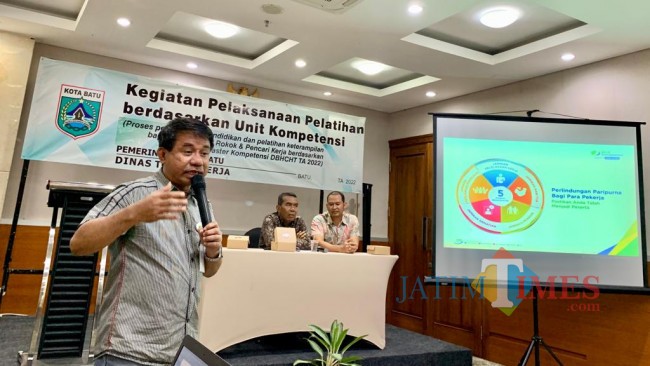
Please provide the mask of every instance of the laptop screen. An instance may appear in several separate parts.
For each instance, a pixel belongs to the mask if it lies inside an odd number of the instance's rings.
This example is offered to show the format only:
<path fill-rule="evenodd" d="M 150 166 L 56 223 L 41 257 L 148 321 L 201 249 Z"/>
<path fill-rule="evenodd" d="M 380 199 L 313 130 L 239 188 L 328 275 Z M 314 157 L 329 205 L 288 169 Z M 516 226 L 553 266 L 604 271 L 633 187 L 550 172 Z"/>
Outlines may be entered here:
<path fill-rule="evenodd" d="M 173 366 L 210 366 L 202 361 L 198 356 L 193 353 L 186 347 L 182 347 L 182 348 Z"/>
<path fill-rule="evenodd" d="M 177 353 L 172 365 L 175 366 L 229 366 L 231 365 L 190 336 L 186 335 L 184 338 L 180 348 Z"/>

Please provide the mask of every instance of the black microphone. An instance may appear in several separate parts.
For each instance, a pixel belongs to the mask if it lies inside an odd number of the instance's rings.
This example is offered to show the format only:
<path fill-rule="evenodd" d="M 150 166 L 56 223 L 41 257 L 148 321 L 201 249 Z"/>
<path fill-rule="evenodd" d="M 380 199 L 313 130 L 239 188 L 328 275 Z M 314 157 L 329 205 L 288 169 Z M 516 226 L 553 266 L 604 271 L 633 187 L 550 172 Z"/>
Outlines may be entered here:
<path fill-rule="evenodd" d="M 206 186 L 204 178 L 202 174 L 198 174 L 193 176 L 191 180 L 191 187 L 194 193 L 195 198 L 196 198 L 200 215 L 202 226 L 205 227 L 211 222 L 211 220 L 208 207 L 209 207 L 207 198 L 205 190 L 206 190 Z"/>

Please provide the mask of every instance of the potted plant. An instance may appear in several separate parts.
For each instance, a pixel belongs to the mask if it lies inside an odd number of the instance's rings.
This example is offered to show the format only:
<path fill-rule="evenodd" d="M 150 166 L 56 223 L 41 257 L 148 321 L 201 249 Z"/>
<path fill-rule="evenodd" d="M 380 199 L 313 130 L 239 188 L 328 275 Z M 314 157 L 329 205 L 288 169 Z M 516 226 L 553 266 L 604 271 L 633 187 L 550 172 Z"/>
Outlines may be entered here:
<path fill-rule="evenodd" d="M 319 327 L 315 325 L 309 325 L 310 330 L 310 336 L 307 340 L 312 348 L 320 357 L 312 360 L 297 360 L 292 364 L 294 365 L 306 364 L 320 366 L 361 366 L 355 362 L 361 360 L 361 357 L 355 356 L 350 356 L 344 357 L 344 353 L 353 345 L 368 335 L 358 336 L 343 347 L 343 343 L 349 329 L 343 329 L 343 324 L 335 319 L 331 325 L 329 334 Z"/>

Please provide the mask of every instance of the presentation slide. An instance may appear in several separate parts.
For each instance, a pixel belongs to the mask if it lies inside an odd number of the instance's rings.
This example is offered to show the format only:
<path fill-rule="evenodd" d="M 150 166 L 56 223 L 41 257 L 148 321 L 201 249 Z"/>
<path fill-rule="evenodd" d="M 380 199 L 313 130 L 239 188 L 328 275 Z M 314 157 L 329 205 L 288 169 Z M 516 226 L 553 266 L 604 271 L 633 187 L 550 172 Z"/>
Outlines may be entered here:
<path fill-rule="evenodd" d="M 447 114 L 434 114 L 435 157 L 434 226 L 433 276 L 441 278 L 459 277 L 473 279 L 490 277 L 486 268 L 496 261 L 515 261 L 520 267 L 508 267 L 507 284 L 526 274 L 540 282 L 552 282 L 561 286 L 567 283 L 602 287 L 646 287 L 646 261 L 641 177 L 640 150 L 640 122 L 604 121 Z"/>
<path fill-rule="evenodd" d="M 444 222 L 444 246 L 448 248 L 486 249 L 494 250 L 502 247 L 510 251 L 521 251 L 638 256 L 636 175 L 632 174 L 635 170 L 634 145 L 607 145 L 452 138 L 445 138 L 443 142 L 445 154 L 444 195 L 456 200 L 445 199 L 444 215 L 448 218 Z"/>

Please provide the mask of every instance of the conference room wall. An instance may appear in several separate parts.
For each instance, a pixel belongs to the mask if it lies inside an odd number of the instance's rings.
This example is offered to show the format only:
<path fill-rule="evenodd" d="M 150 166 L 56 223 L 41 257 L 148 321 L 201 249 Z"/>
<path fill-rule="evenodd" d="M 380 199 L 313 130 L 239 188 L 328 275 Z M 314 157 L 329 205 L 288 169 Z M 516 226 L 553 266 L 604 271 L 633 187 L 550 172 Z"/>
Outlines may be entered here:
<path fill-rule="evenodd" d="M 538 110 L 548 113 L 537 112 L 533 116 L 557 118 L 567 118 L 560 115 L 592 119 L 650 122 L 650 53 L 650 49 L 563 71 L 452 99 L 396 113 L 390 115 L 390 139 L 395 139 L 432 133 L 432 119 L 428 112 L 451 113 L 487 114 L 507 111 Z M 648 125 L 644 125 L 640 128 L 642 133 L 643 171 L 646 213 L 650 207 L 650 139 Z M 650 215 L 646 214 L 646 231 L 649 234 Z M 524 112 L 503 114 L 525 116 Z"/>
<path fill-rule="evenodd" d="M 0 31 L 0 207 L 3 206 L 12 160 L 13 152 L 16 140 L 22 103 L 24 98 L 30 62 L 34 46 L 34 40 Z"/>
<path fill-rule="evenodd" d="M 228 81 L 180 72 L 37 43 L 35 47 L 18 134 L 2 215 L 1 224 L 10 224 L 13 217 L 22 166 L 20 155 L 28 117 L 39 59 L 43 57 L 89 65 L 188 85 L 225 91 Z M 387 237 L 388 172 L 389 151 L 387 142 L 388 124 L 387 114 L 366 109 L 273 90 L 260 88 L 260 96 L 264 99 L 366 117 L 363 182 L 373 184 L 371 234 L 373 240 L 385 241 Z M 300 201 L 300 215 L 309 220 L 318 213 L 320 194 L 318 190 L 259 183 L 250 183 L 212 179 L 208 180 L 208 197 L 212 201 L 217 219 L 227 234 L 241 234 L 253 227 L 260 226 L 264 216 L 275 209 L 278 194 L 284 191 L 292 191 L 298 194 Z M 31 161 L 19 221 L 20 225 L 50 226 L 52 211 L 46 206 L 48 193 L 46 186 L 47 180 L 64 181 L 97 182 L 105 184 L 115 184 L 145 176 L 142 172 L 47 162 Z M 350 194 L 345 197 L 359 202 L 359 216 L 361 220 L 361 194 Z M 256 88 L 253 82 L 248 87 Z"/>

